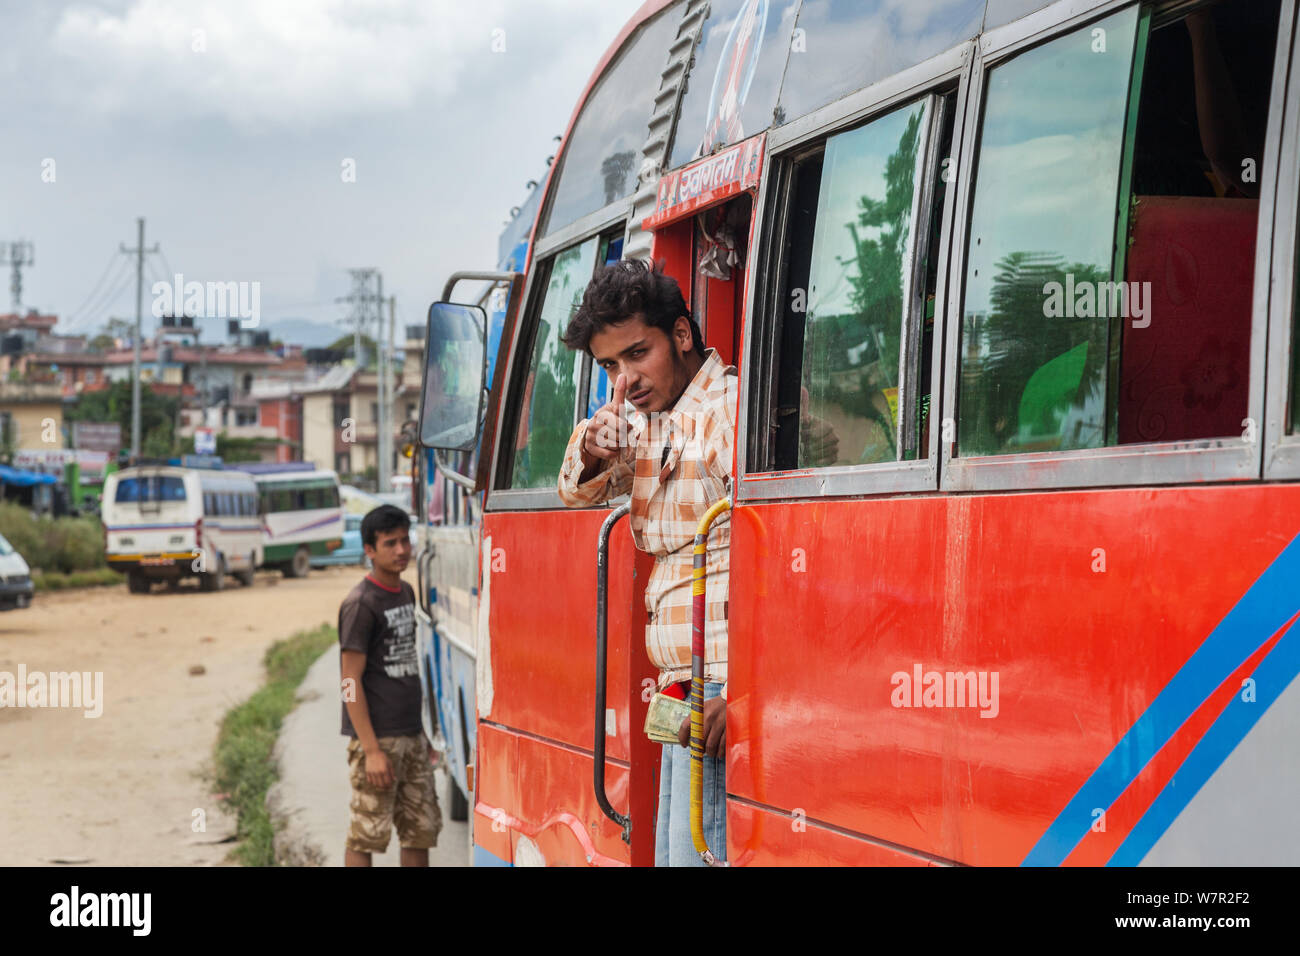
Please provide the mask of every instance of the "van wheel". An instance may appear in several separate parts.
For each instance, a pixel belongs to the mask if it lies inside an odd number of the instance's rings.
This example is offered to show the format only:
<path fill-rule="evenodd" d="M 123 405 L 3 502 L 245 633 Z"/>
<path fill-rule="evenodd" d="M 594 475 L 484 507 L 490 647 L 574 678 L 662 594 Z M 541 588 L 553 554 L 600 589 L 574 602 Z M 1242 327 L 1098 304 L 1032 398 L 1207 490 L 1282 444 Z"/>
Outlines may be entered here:
<path fill-rule="evenodd" d="M 149 594 L 151 587 L 151 582 L 141 572 L 133 571 L 128 573 L 127 581 L 129 592 L 135 594 Z"/>
<path fill-rule="evenodd" d="M 202 575 L 200 579 L 200 590 L 210 592 L 223 590 L 225 585 L 225 577 L 227 573 L 224 556 L 218 555 L 217 562 L 217 569 L 213 572 Z"/>
<path fill-rule="evenodd" d="M 307 577 L 310 569 L 310 552 L 306 546 L 302 546 L 295 553 L 290 563 L 285 567 L 283 572 L 286 577 L 295 578 Z"/>

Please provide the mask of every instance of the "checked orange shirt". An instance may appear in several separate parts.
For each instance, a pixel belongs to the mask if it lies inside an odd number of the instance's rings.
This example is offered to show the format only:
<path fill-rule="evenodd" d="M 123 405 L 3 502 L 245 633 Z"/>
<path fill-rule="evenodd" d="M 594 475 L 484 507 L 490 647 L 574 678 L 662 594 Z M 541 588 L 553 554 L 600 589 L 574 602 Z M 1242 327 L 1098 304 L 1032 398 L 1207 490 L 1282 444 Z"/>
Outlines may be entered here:
<path fill-rule="evenodd" d="M 628 434 L 616 458 L 602 461 L 599 473 L 579 485 L 583 465 L 581 454 L 589 419 L 579 423 L 570 437 L 558 482 L 558 494 L 569 508 L 595 505 L 631 493 L 630 524 L 635 545 L 656 558 L 644 595 L 647 612 L 646 643 L 649 660 L 660 669 L 659 688 L 690 677 L 691 659 L 693 545 L 698 523 L 712 504 L 730 493 L 738 400 L 737 368 L 725 365 L 715 349 L 708 349 L 706 359 L 671 411 L 650 415 L 627 410 Z M 705 681 L 724 683 L 722 695 L 726 697 L 730 513 L 725 511 L 712 525 L 707 544 Z"/>

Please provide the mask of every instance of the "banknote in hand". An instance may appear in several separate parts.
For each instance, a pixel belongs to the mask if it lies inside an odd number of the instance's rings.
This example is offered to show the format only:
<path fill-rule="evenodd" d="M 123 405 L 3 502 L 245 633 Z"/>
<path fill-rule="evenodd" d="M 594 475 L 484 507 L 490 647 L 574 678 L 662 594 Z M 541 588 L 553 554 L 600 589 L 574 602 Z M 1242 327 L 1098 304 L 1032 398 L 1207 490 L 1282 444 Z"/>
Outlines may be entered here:
<path fill-rule="evenodd" d="M 690 717 L 691 710 L 688 702 L 657 692 L 652 698 L 649 705 L 644 730 L 651 740 L 662 743 L 679 743 L 678 732 L 682 722 Z"/>

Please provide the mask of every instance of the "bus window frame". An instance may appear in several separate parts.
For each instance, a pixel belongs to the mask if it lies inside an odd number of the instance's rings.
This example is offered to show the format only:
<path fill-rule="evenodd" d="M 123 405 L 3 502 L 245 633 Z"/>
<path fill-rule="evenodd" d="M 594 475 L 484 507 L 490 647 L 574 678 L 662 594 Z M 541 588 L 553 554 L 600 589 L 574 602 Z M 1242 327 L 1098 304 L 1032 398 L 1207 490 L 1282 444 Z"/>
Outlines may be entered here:
<path fill-rule="evenodd" d="M 612 204 L 537 242 L 531 260 L 523 291 L 523 305 L 510 342 L 503 339 L 500 347 L 506 359 L 504 405 L 491 453 L 490 484 L 486 490 L 484 512 L 515 511 L 569 510 L 560 497 L 557 488 L 511 489 L 514 456 L 513 443 L 518 433 L 521 396 L 530 363 L 543 301 L 548 288 L 555 256 L 567 249 L 603 235 L 622 236 L 626 249 L 632 228 L 633 196 Z M 575 394 L 572 428 L 583 419 L 577 415 L 586 402 L 586 395 L 580 387 Z M 609 508 L 622 501 L 621 497 L 592 507 Z M 579 386 L 587 377 L 587 372 L 579 373 Z"/>
<path fill-rule="evenodd" d="M 794 164 L 825 145 L 830 137 L 864 125 L 896 109 L 929 98 L 921 206 L 927 237 L 933 223 L 924 197 L 933 198 L 934 179 L 945 157 L 938 156 L 943 111 L 934 107 L 955 84 L 953 138 L 950 155 L 960 169 L 974 42 L 968 40 L 933 58 L 818 109 L 768 133 L 768 163 L 755 208 L 762 212 L 755 227 L 753 272 L 746 303 L 740 408 L 737 425 L 737 502 L 911 492 L 932 492 L 938 490 L 938 445 L 940 430 L 932 425 L 924 458 L 782 471 L 755 470 L 770 461 L 770 423 L 774 417 L 779 324 L 775 311 L 776 299 L 784 289 L 786 265 L 783 244 L 787 233 Z M 957 198 L 950 180 L 941 215 L 938 271 L 936 287 L 934 343 L 931 359 L 931 422 L 946 389 L 942 378 L 949 274 L 953 267 L 951 242 Z M 905 348 L 919 347 L 924 300 L 918 316 L 914 302 L 905 303 Z M 914 216 L 910 238 L 914 243 L 920 233 Z M 910 385 L 916 373 L 910 368 L 904 380 Z"/>
<path fill-rule="evenodd" d="M 661 7 L 647 16 L 625 37 L 617 50 L 590 81 L 584 92 L 582 101 L 571 116 L 559 151 L 552 161 L 535 225 L 535 250 L 529 258 L 534 263 L 552 251 L 573 244 L 573 236 L 590 237 L 592 223 L 629 220 L 636 195 L 645 185 L 639 170 L 632 190 L 626 195 L 556 229 L 551 229 L 554 206 L 569 157 L 570 140 L 596 94 L 622 64 L 636 42 L 660 19 L 678 15 L 677 29 L 671 35 L 663 52 L 663 65 L 655 80 L 657 84 L 673 63 L 672 51 L 680 41 L 682 29 L 690 4 L 684 0 L 664 0 Z M 680 90 L 674 105 L 673 120 L 665 155 L 670 154 L 681 97 Z M 645 117 L 647 129 L 656 114 L 656 95 Z M 644 160 L 643 151 L 639 151 L 638 159 Z"/>
<path fill-rule="evenodd" d="M 1004 455 L 954 456 L 951 441 L 941 446 L 940 489 L 946 492 L 1034 490 L 1259 480 L 1262 473 L 1263 446 L 1257 424 L 1254 443 L 1236 437 L 1127 444 L 1097 448 Z M 1081 30 L 1093 22 L 1143 3 L 1132 0 L 1104 0 L 1083 10 L 1063 1 L 982 35 L 973 72 L 962 141 L 971 145 L 959 166 L 957 209 L 961 211 L 952 239 L 949 300 L 953 305 L 947 318 L 942 421 L 957 422 L 959 354 L 967 254 L 974 198 L 971 188 L 979 158 L 988 72 L 1017 54 Z M 1269 314 L 1268 275 L 1274 253 L 1273 215 L 1262 211 L 1275 211 L 1281 117 L 1285 107 L 1277 65 L 1289 60 L 1295 0 L 1282 0 L 1266 136 L 1259 169 L 1261 188 L 1252 307 L 1247 416 L 1257 423 L 1264 421 L 1264 380 Z M 955 434 L 958 449 L 962 435 Z"/>
<path fill-rule="evenodd" d="M 1277 170 L 1291 170 L 1284 178 L 1275 175 L 1276 189 L 1274 208 L 1272 260 L 1268 265 L 1277 285 L 1269 304 L 1268 364 L 1265 427 L 1259 431 L 1265 447 L 1264 479 L 1300 478 L 1300 421 L 1292 435 L 1286 432 L 1291 389 L 1300 387 L 1300 377 L 1292 382 L 1291 351 L 1300 347 L 1295 331 L 1297 310 L 1300 306 L 1300 283 L 1297 279 L 1300 224 L 1300 120 L 1293 109 L 1284 121 Z M 1279 34 L 1291 33 L 1289 75 L 1285 90 L 1284 116 L 1286 103 L 1300 103 L 1300 30 L 1296 29 L 1295 2 L 1283 2 L 1279 17 Z M 1278 97 L 1280 82 L 1275 63 L 1273 97 Z M 1284 51 L 1280 46 L 1275 56 L 1281 56 Z"/>

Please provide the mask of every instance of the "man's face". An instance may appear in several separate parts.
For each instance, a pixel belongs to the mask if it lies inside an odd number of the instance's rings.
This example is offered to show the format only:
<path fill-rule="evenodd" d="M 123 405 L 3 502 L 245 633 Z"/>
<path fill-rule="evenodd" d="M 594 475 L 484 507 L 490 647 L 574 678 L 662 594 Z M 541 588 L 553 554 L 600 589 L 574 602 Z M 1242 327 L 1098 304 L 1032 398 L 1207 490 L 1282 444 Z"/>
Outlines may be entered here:
<path fill-rule="evenodd" d="M 626 376 L 626 398 L 643 414 L 666 411 L 671 409 L 694 375 L 687 358 L 694 352 L 689 320 L 684 316 L 678 318 L 671 337 L 658 328 L 646 324 L 642 314 L 638 313 L 617 324 L 609 324 L 591 336 L 589 347 L 595 361 L 605 369 L 610 381 L 611 392 L 619 374 Z"/>
<path fill-rule="evenodd" d="M 398 574 L 406 568 L 409 563 L 411 555 L 411 547 L 408 529 L 398 528 L 393 530 L 377 532 L 375 545 L 364 545 L 364 551 L 376 568 L 387 573 Z"/>

